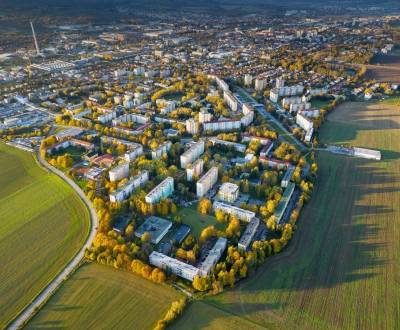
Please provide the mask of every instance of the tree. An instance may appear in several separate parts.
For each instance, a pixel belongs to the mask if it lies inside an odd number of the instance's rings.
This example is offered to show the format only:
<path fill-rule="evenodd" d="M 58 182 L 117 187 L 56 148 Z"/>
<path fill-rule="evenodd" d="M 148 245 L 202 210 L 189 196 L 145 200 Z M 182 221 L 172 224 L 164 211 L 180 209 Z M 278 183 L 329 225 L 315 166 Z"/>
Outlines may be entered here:
<path fill-rule="evenodd" d="M 209 289 L 210 287 L 209 279 L 206 277 L 195 276 L 195 277 L 192 283 L 193 288 L 199 291 L 205 291 Z"/>
<path fill-rule="evenodd" d="M 199 201 L 198 208 L 199 213 L 203 214 L 207 214 L 211 211 L 212 207 L 212 204 L 210 200 L 205 198 L 204 198 Z"/>
<path fill-rule="evenodd" d="M 276 229 L 277 224 L 277 220 L 276 216 L 272 216 L 268 219 L 266 224 L 268 229 L 272 231 L 275 231 Z"/>
<path fill-rule="evenodd" d="M 150 242 L 151 238 L 151 236 L 149 232 L 144 232 L 141 238 L 141 240 L 143 243 L 147 243 Z"/>
<path fill-rule="evenodd" d="M 209 226 L 202 230 L 202 231 L 199 238 L 200 242 L 204 243 L 206 241 L 212 237 L 215 237 L 217 233 L 214 227 L 215 226 Z"/>

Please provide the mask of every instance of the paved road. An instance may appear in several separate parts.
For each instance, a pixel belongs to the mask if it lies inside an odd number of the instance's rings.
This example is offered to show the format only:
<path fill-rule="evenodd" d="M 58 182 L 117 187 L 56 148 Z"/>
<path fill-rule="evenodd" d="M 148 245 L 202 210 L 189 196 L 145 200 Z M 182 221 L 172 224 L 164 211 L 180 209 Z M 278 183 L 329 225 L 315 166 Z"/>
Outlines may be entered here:
<path fill-rule="evenodd" d="M 90 232 L 84 244 L 80 250 L 55 279 L 36 297 L 34 301 L 27 306 L 8 327 L 8 329 L 20 329 L 34 314 L 37 310 L 57 289 L 66 278 L 79 264 L 84 257 L 85 250 L 90 247 L 97 231 L 98 223 L 98 219 L 97 214 L 90 201 L 76 183 L 62 172 L 52 166 L 42 159 L 39 152 L 38 158 L 39 162 L 46 168 L 60 177 L 74 189 L 88 208 L 90 212 L 91 223 Z"/>
<path fill-rule="evenodd" d="M 298 140 L 295 136 L 284 127 L 281 122 L 274 117 L 267 111 L 266 110 L 264 106 L 260 104 L 261 105 L 255 107 L 257 112 L 262 116 L 267 119 L 267 120 L 272 122 L 282 130 L 287 135 L 291 137 L 291 142 L 292 141 L 299 147 L 301 151 L 305 151 L 308 150 L 305 145 Z M 240 87 L 236 86 L 236 88 L 241 90 L 244 94 L 246 94 L 249 99 L 253 100 L 254 103 L 258 103 L 247 91 Z M 276 107 L 273 103 L 272 105 Z M 288 142 L 290 143 L 290 141 L 287 141 Z"/>

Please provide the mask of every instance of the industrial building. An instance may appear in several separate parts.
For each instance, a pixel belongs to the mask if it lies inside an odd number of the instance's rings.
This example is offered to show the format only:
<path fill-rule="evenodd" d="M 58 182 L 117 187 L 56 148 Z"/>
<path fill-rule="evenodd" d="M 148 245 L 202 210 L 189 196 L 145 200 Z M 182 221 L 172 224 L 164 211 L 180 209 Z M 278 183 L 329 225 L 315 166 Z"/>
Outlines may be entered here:
<path fill-rule="evenodd" d="M 218 199 L 225 202 L 234 203 L 238 197 L 239 195 L 239 186 L 235 184 L 228 182 L 224 182 L 221 186 L 218 192 Z"/>
<path fill-rule="evenodd" d="M 155 216 L 149 216 L 145 221 L 135 232 L 135 237 L 141 238 L 146 231 L 150 234 L 150 242 L 153 244 L 158 244 L 164 236 L 165 236 L 172 226 L 172 222 Z"/>
<path fill-rule="evenodd" d="M 259 218 L 254 217 L 249 223 L 247 226 L 238 243 L 238 249 L 246 251 L 249 248 L 258 229 L 260 224 L 260 222 Z"/>
<path fill-rule="evenodd" d="M 146 195 L 145 200 L 147 203 L 151 204 L 158 203 L 161 199 L 169 197 L 173 192 L 174 190 L 174 180 L 172 177 L 168 177 L 164 180 Z"/>
<path fill-rule="evenodd" d="M 203 154 L 205 149 L 205 144 L 202 140 L 195 143 L 186 151 L 180 156 L 180 160 L 181 166 L 182 168 L 186 168 L 189 164 L 194 162 L 197 158 Z"/>
<path fill-rule="evenodd" d="M 217 167 L 213 167 L 205 174 L 204 174 L 196 184 L 196 191 L 197 197 L 201 198 L 202 197 L 210 190 L 217 181 L 218 179 L 218 169 Z"/>
<path fill-rule="evenodd" d="M 119 181 L 120 180 L 128 177 L 129 173 L 129 163 L 125 162 L 109 170 L 109 178 L 111 182 Z"/>
<path fill-rule="evenodd" d="M 255 213 L 254 212 L 239 208 L 235 206 L 224 203 L 219 201 L 214 201 L 213 206 L 214 211 L 219 210 L 220 210 L 227 214 L 234 216 L 240 220 L 247 222 L 249 222 L 255 217 Z"/>

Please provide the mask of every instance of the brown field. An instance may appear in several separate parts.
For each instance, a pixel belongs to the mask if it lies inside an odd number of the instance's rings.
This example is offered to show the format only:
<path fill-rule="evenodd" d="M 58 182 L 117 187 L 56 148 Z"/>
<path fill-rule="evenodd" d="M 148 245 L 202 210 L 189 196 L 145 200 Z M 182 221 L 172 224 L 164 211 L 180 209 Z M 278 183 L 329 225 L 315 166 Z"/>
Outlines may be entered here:
<path fill-rule="evenodd" d="M 214 297 L 202 300 L 202 304 L 196 303 L 196 308 L 189 308 L 173 327 L 177 329 L 229 329 L 233 321 L 241 328 L 298 329 L 398 329 L 400 322 L 400 126 L 400 108 L 392 105 L 367 103 L 348 103 L 342 105 L 329 116 L 320 136 L 322 142 L 354 145 L 380 149 L 383 154 L 383 160 L 379 162 L 338 156 L 321 152 L 318 156 L 319 168 L 319 180 L 311 201 L 305 208 L 298 224 L 298 228 L 292 241 L 284 252 L 269 259 L 257 273 L 234 288 Z M 198 313 L 208 316 L 202 320 L 195 319 Z"/>
<path fill-rule="evenodd" d="M 367 66 L 368 69 L 366 75 L 367 79 L 374 79 L 379 82 L 385 82 L 400 83 L 400 49 L 396 48 L 392 53 L 387 55 L 383 55 L 383 54 L 375 56 L 371 64 Z"/>

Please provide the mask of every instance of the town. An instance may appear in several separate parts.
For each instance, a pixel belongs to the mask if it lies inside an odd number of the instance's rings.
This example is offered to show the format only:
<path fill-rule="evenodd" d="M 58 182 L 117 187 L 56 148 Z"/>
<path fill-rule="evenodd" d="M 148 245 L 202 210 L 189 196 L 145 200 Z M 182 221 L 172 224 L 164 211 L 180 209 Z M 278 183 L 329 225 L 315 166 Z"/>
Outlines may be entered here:
<path fill-rule="evenodd" d="M 45 45 L 39 37 L 41 32 L 33 21 L 29 23 L 34 47 L 21 47 L 0 58 L 0 135 L 6 144 L 34 154 L 40 162 L 70 178 L 90 201 L 98 219 L 94 239 L 84 253 L 86 260 L 129 271 L 157 283 L 166 283 L 191 296 L 199 292 L 215 295 L 252 275 L 267 258 L 284 250 L 294 234 L 303 206 L 313 198 L 314 187 L 319 179 L 316 151 L 378 161 L 383 159 L 380 151 L 353 145 L 321 144 L 318 136 L 328 114 L 345 101 L 383 100 L 400 95 L 397 80 L 380 82 L 369 77 L 371 59 L 389 54 L 396 49 L 391 23 L 399 18 L 394 16 L 381 17 L 305 18 L 290 15 L 285 19 L 252 20 L 226 19 L 211 27 L 201 19 L 181 22 L 155 20 L 148 23 L 109 25 L 61 25 L 46 32 Z"/>

